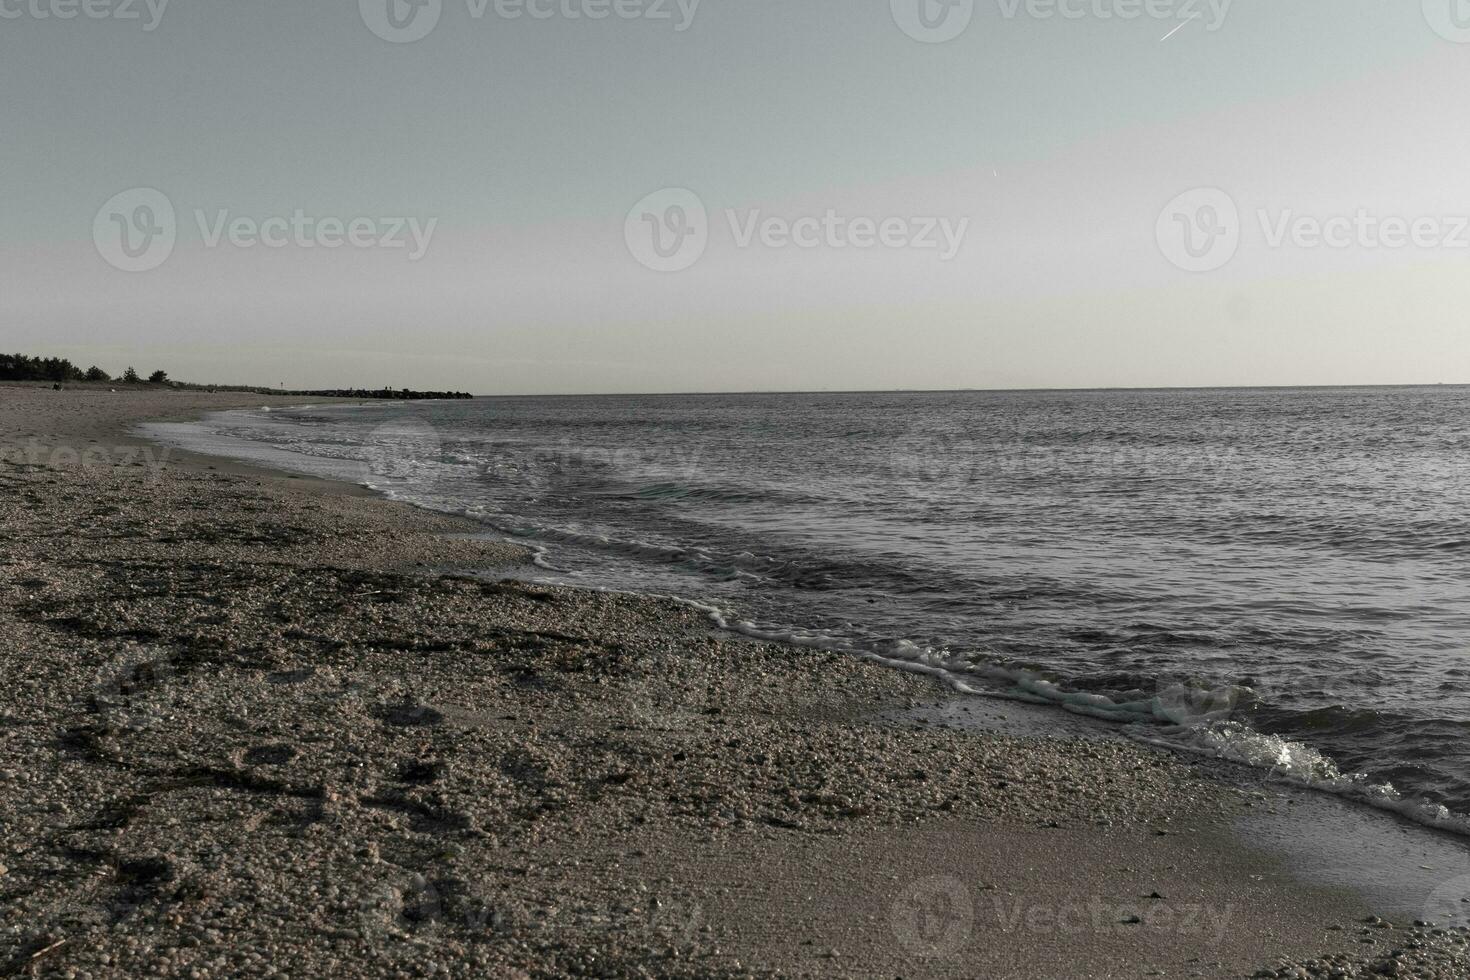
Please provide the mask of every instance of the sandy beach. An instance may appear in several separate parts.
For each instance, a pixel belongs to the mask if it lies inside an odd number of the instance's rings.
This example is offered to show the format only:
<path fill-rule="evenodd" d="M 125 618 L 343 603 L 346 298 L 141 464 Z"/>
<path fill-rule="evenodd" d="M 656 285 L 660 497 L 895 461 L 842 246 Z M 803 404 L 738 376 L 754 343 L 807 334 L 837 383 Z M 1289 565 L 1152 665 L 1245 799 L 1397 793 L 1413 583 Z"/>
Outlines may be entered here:
<path fill-rule="evenodd" d="M 261 396 L 0 386 L 0 670 L 0 974 L 61 976 L 930 977 L 1470 977 L 1465 933 L 1422 923 L 1425 894 L 1470 872 L 1463 842 L 1214 762 L 1164 753 L 1061 713 L 955 695 L 932 679 L 845 656 L 765 644 L 714 631 L 700 610 L 669 601 L 502 581 L 528 561 L 522 548 L 468 537 L 476 526 L 377 498 L 359 488 L 278 474 L 154 446 L 130 434 L 137 422 L 261 404 Z"/>

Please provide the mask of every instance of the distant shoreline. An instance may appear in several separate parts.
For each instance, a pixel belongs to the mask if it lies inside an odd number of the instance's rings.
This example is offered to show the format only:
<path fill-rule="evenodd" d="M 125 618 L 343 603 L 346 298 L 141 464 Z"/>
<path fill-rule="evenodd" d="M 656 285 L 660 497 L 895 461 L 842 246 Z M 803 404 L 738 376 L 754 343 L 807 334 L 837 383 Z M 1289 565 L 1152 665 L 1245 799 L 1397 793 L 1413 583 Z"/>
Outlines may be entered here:
<path fill-rule="evenodd" d="M 1382 391 L 1457 390 L 1470 388 L 1470 382 L 1423 383 L 1367 384 L 1225 385 L 1090 387 L 1026 387 L 907 389 L 845 389 L 783 390 L 738 389 L 709 391 L 590 392 L 513 393 L 481 394 L 458 392 L 427 393 L 446 400 L 550 398 L 560 399 L 619 398 L 680 398 L 762 396 L 897 396 L 901 395 L 1038 394 L 1170 393 L 1251 391 Z M 289 390 L 264 386 L 230 385 L 213 387 L 216 392 L 251 393 L 276 396 L 394 398 L 393 390 L 356 389 Z M 61 383 L 67 388 L 79 390 L 114 389 L 120 393 L 126 391 L 208 391 L 212 386 L 192 383 L 166 384 L 70 381 Z M 45 381 L 0 380 L 0 386 L 51 387 L 55 382 Z M 369 391 L 368 395 L 327 394 L 347 391 Z"/>

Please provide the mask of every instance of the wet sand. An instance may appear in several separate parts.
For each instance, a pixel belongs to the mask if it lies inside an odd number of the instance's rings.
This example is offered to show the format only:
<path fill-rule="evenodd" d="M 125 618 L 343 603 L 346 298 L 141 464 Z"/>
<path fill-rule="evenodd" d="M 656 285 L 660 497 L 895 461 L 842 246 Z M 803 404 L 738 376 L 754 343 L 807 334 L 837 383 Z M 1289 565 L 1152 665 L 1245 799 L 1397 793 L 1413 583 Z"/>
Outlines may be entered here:
<path fill-rule="evenodd" d="M 697 611 L 671 602 L 500 581 L 526 567 L 522 548 L 464 537 L 473 526 L 336 485 L 168 451 L 128 435 L 136 422 L 263 403 L 261 396 L 0 387 L 0 790 L 0 972 L 82 976 L 688 976 L 1036 977 L 1468 975 L 1464 934 L 1412 927 L 1417 896 L 1458 876 L 1461 845 L 1379 814 L 1340 815 L 1336 802 L 1267 785 L 1225 764 L 1174 757 L 1056 713 L 951 695 L 934 681 L 858 660 L 716 634 Z M 1307 828 L 1354 822 L 1355 833 L 1390 844 L 1334 852 Z M 1402 872 L 1396 891 L 1367 887 L 1388 865 Z"/>

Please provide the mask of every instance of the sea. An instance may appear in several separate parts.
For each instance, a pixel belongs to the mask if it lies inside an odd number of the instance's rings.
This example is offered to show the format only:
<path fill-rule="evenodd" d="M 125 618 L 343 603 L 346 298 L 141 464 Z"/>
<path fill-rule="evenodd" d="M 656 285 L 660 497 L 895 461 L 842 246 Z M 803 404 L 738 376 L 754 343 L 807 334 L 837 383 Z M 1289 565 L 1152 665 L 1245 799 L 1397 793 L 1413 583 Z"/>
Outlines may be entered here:
<path fill-rule="evenodd" d="M 1105 720 L 1127 737 L 1239 762 L 1254 779 L 1303 783 L 1458 833 L 1470 830 L 1470 387 L 1441 387 L 524 397 L 292 407 L 214 413 L 198 423 L 149 425 L 149 436 L 175 446 L 368 485 L 392 498 L 473 519 L 488 537 L 524 543 L 536 559 L 519 577 L 566 585 L 671 596 L 698 606 L 720 627 L 801 647 L 840 651 L 942 678 L 958 697 L 1019 699 Z"/>

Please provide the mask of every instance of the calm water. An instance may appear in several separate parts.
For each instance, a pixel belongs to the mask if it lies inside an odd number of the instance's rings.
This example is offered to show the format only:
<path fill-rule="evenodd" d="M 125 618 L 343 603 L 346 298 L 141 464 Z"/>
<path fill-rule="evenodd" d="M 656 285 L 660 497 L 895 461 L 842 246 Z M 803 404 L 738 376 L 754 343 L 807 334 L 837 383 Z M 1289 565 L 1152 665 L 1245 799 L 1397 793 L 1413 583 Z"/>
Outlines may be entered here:
<path fill-rule="evenodd" d="M 491 532 L 537 544 L 545 580 L 678 595 L 713 606 L 722 620 L 747 632 L 932 665 L 965 689 L 1038 699 L 1119 720 L 1131 734 L 1225 755 L 1402 809 L 1424 800 L 1470 814 L 1470 389 L 1383 389 L 536 398 L 221 414 L 200 427 L 162 426 L 164 438 L 372 484 L 396 497 L 477 517 Z M 1432 822 L 1445 816 L 1433 807 L 1415 813 Z"/>

